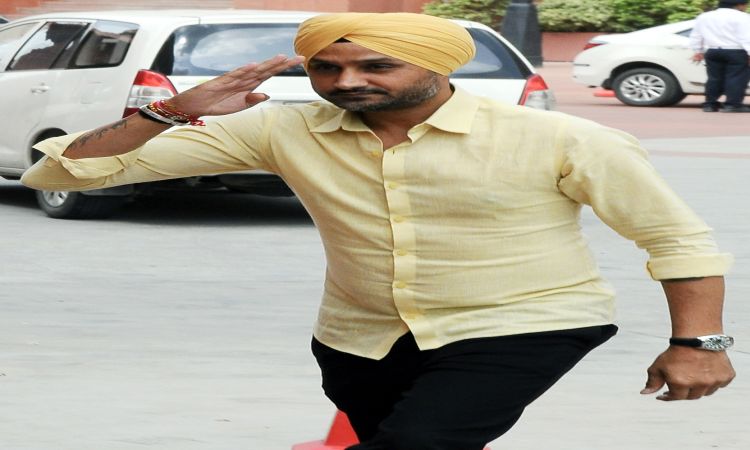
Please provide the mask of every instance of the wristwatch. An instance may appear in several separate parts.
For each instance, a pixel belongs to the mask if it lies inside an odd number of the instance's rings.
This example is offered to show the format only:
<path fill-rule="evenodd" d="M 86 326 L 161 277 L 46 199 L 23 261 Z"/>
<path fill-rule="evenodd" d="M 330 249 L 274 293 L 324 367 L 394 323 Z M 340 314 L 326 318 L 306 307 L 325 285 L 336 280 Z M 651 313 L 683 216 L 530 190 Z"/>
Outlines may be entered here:
<path fill-rule="evenodd" d="M 723 351 L 731 347 L 734 343 L 734 338 L 730 336 L 721 334 L 717 334 L 713 335 L 700 336 L 693 338 L 670 338 L 669 345 L 685 346 L 712 351 Z"/>

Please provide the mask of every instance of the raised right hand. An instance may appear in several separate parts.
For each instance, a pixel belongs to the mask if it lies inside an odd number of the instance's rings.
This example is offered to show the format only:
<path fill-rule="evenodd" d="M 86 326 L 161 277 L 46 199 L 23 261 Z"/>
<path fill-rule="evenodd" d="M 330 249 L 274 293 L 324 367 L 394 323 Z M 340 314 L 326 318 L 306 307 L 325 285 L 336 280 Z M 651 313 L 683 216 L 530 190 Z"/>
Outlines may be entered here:
<path fill-rule="evenodd" d="M 303 62 L 304 58 L 300 56 L 290 57 L 279 55 L 260 63 L 253 63 L 242 66 L 223 75 L 196 86 L 167 100 L 169 106 L 181 112 L 196 116 L 214 116 L 234 113 L 251 107 L 268 99 L 266 94 L 254 92 L 259 85 L 267 79 Z"/>

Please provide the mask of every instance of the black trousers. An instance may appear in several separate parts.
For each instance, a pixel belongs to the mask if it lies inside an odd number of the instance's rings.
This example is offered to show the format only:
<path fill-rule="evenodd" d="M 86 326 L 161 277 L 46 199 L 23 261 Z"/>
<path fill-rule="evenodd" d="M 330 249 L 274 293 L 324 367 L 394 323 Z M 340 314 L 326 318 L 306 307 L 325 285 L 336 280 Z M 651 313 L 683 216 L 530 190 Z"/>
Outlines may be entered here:
<path fill-rule="evenodd" d="M 337 351 L 313 339 L 312 350 L 322 371 L 322 385 L 325 393 L 339 409 L 347 414 L 361 443 L 348 450 L 478 450 L 510 429 L 522 414 L 524 408 L 549 388 L 589 352 L 615 334 L 618 328 L 614 324 L 570 330 L 464 340 L 433 350 L 419 351 L 411 333 L 401 337 L 383 360 L 372 360 Z"/>
<path fill-rule="evenodd" d="M 705 104 L 716 106 L 722 94 L 726 96 L 725 104 L 731 106 L 742 106 L 750 78 L 750 64 L 748 60 L 748 54 L 745 50 L 723 49 L 708 49 L 705 54 L 705 59 L 708 77 L 705 90 Z"/>

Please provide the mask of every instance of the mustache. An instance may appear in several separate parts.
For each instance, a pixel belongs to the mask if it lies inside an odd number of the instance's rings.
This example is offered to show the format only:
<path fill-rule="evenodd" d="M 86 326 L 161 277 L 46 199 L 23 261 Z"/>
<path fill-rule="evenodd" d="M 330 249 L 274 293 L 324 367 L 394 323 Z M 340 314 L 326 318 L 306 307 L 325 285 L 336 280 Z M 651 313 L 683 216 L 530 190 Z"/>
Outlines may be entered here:
<path fill-rule="evenodd" d="M 354 89 L 350 89 L 344 90 L 338 89 L 331 92 L 328 94 L 333 96 L 340 95 L 367 94 L 383 94 L 387 95 L 388 93 L 387 91 L 379 89 L 367 88 L 356 88 Z"/>

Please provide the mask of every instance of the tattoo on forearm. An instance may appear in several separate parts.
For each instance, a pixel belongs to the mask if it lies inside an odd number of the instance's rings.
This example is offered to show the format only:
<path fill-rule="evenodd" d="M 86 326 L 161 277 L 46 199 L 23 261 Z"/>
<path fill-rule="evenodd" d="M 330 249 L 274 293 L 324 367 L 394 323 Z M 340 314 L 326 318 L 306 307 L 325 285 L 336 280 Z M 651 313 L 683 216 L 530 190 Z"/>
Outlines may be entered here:
<path fill-rule="evenodd" d="M 83 146 L 88 142 L 93 139 L 101 139 L 104 135 L 113 130 L 121 128 L 127 128 L 127 119 L 121 119 L 121 120 L 105 126 L 96 129 L 82 135 L 72 142 L 68 147 L 68 149 L 74 149 L 79 148 Z"/>

